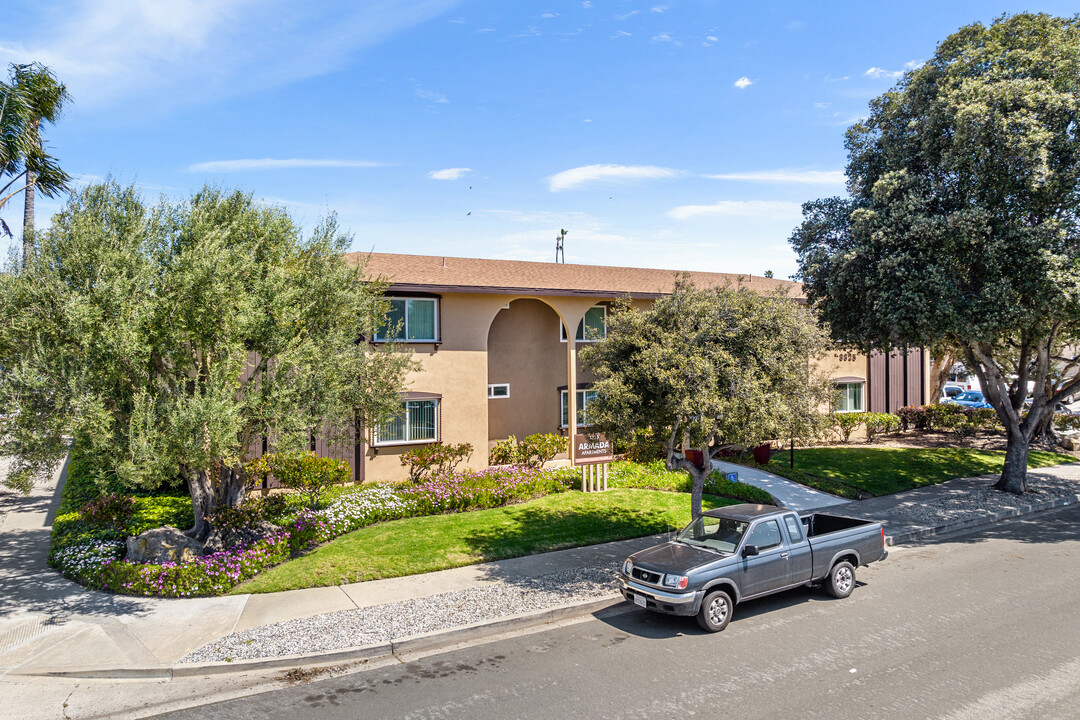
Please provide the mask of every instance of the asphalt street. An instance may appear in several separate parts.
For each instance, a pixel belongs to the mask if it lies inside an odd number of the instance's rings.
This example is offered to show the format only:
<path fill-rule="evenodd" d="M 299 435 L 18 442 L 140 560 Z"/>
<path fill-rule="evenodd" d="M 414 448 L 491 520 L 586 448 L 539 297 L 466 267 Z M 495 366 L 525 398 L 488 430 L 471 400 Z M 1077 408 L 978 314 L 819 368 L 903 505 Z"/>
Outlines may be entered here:
<path fill-rule="evenodd" d="M 162 716 L 170 718 L 302 718 L 314 720 L 345 718 L 591 718 L 842 718 L 1048 719 L 1080 716 L 1080 505 L 1012 520 L 914 547 L 894 548 L 886 561 L 858 571 L 858 586 L 850 599 L 834 600 L 817 590 L 797 590 L 738 606 L 730 627 L 716 636 L 701 632 L 693 621 L 634 611 L 390 665 Z"/>

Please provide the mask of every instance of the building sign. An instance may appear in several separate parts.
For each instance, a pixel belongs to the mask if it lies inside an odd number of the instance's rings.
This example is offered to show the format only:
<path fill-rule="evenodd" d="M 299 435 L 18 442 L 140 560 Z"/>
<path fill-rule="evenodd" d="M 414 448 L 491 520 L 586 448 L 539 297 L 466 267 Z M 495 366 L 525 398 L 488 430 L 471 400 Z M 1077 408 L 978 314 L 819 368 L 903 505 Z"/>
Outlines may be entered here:
<path fill-rule="evenodd" d="M 591 433 L 574 435 L 574 465 L 582 465 L 611 462 L 614 458 L 613 443 L 602 434 Z"/>

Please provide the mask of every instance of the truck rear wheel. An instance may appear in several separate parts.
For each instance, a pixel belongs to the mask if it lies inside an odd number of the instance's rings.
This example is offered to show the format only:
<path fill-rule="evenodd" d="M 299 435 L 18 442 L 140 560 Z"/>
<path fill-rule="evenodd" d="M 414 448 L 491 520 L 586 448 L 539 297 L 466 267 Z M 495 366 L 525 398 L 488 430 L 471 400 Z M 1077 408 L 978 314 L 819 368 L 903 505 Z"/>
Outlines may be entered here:
<path fill-rule="evenodd" d="M 718 590 L 707 594 L 703 600 L 697 619 L 699 626 L 709 632 L 721 632 L 730 621 L 733 610 L 733 604 L 731 598 L 726 592 Z"/>
<path fill-rule="evenodd" d="M 830 572 L 826 586 L 827 590 L 833 597 L 841 599 L 848 597 L 852 592 L 855 586 L 855 570 L 851 563 L 846 561 L 841 561 L 834 566 Z"/>

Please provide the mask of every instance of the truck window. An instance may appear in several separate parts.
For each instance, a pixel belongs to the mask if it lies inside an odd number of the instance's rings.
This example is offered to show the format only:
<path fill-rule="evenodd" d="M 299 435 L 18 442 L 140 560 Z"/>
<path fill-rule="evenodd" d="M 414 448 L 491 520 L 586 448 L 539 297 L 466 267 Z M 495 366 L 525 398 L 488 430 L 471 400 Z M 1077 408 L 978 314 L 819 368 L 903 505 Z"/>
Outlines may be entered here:
<path fill-rule="evenodd" d="M 789 536 L 792 543 L 797 543 L 803 540 L 801 524 L 795 516 L 789 515 L 785 515 L 784 517 Z"/>
<path fill-rule="evenodd" d="M 757 545 L 760 551 L 781 545 L 781 537 L 779 527 L 775 520 L 768 520 L 762 522 L 755 527 L 750 536 L 747 544 Z"/>

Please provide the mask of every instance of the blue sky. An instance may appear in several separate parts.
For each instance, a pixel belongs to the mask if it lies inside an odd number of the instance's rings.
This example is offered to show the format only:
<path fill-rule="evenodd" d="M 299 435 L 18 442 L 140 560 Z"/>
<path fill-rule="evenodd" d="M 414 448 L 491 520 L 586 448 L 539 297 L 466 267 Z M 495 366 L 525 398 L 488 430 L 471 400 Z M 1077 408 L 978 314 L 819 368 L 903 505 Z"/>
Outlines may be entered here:
<path fill-rule="evenodd" d="M 103 0 L 97 2 L 6 0 L 0 32 L 0 63 L 42 61 L 67 83 L 74 101 L 46 137 L 52 153 L 82 182 L 111 176 L 141 185 L 147 197 L 184 197 L 207 182 L 247 190 L 267 202 L 283 205 L 306 227 L 334 211 L 356 250 L 551 261 L 558 231 L 565 227 L 567 262 L 792 275 L 796 262 L 786 242 L 806 200 L 843 193 L 844 129 L 866 112 L 868 100 L 891 88 L 903 70 L 931 56 L 937 43 L 964 24 L 1022 10 L 1072 15 L 1076 4 L 1045 1 L 1023 7 L 991 1 L 886 3 L 748 3 L 707 0 L 528 2 L 481 0 L 357 0 L 339 3 L 262 0 Z M 0 212 L 13 228 L 21 218 L 21 200 Z M 39 226 L 61 202 L 41 200 Z"/>

